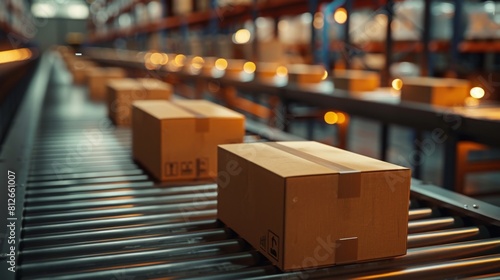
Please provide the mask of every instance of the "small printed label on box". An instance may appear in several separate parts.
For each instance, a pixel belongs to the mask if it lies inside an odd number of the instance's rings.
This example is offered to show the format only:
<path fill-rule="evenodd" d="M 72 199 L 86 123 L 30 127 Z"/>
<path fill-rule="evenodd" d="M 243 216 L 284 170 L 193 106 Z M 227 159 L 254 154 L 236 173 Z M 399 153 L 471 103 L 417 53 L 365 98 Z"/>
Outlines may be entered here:
<path fill-rule="evenodd" d="M 191 161 L 184 161 L 186 162 L 181 162 L 181 167 L 180 171 L 182 176 L 192 175 L 194 172 L 193 162 Z"/>
<path fill-rule="evenodd" d="M 178 176 L 178 163 L 176 162 L 166 162 L 165 165 L 165 176 L 170 177 Z"/>
<path fill-rule="evenodd" d="M 208 174 L 209 168 L 209 162 L 208 158 L 198 158 L 197 161 L 197 175 L 199 178 L 202 174 L 203 176 L 207 174 Z"/>
<path fill-rule="evenodd" d="M 275 234 L 272 231 L 268 230 L 268 241 L 269 247 L 268 251 L 269 255 L 270 255 L 277 260 L 279 260 L 279 237 Z"/>

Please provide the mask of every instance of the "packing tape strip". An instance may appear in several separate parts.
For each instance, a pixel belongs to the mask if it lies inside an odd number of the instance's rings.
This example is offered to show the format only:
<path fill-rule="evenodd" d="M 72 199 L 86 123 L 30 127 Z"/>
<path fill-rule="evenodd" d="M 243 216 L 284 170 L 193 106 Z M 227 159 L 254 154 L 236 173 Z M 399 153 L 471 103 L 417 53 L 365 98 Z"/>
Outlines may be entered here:
<path fill-rule="evenodd" d="M 307 153 L 299 150 L 294 149 L 284 145 L 274 142 L 267 142 L 263 144 L 265 144 L 272 147 L 310 161 L 323 166 L 339 172 L 338 181 L 338 191 L 337 198 L 355 198 L 360 196 L 361 190 L 361 172 L 357 170 L 341 165 Z"/>
<path fill-rule="evenodd" d="M 185 106 L 179 104 L 175 102 L 172 102 L 172 104 L 194 115 L 196 119 L 195 122 L 195 128 L 196 132 L 201 133 L 205 133 L 209 132 L 210 128 L 210 122 L 208 117 Z"/>
<path fill-rule="evenodd" d="M 336 240 L 335 259 L 335 263 L 337 264 L 350 263 L 354 262 L 358 260 L 358 238 L 356 237 L 350 237 L 348 238 L 343 238 Z"/>

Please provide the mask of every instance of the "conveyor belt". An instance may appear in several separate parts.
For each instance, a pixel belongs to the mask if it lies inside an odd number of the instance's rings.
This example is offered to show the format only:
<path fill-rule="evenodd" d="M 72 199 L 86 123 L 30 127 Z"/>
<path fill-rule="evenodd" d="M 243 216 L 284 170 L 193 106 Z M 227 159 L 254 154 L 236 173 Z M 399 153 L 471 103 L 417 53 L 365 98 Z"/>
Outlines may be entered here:
<path fill-rule="evenodd" d="M 331 279 L 356 278 L 360 279 L 389 278 L 439 279 L 470 276 L 500 278 L 500 232 L 497 226 L 452 210 L 442 201 L 413 192 L 410 210 L 408 254 L 396 259 L 288 273 L 282 273 L 234 233 L 216 220 L 216 185 L 212 183 L 198 183 L 171 185 L 154 183 L 144 171 L 130 159 L 130 130 L 123 128 L 100 129 L 104 114 L 90 113 L 71 117 L 71 110 L 60 110 L 65 104 L 64 94 L 54 85 L 49 88 L 48 97 L 51 105 L 45 110 L 33 151 L 27 187 L 18 278 L 25 279 L 190 279 Z M 88 131 L 100 132 L 91 138 L 85 136 Z"/>

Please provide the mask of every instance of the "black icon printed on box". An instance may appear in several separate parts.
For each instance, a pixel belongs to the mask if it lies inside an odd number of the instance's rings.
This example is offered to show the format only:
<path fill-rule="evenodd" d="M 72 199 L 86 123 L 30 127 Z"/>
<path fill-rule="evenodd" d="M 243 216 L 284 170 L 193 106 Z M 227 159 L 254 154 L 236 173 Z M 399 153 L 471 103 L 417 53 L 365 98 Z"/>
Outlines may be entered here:
<path fill-rule="evenodd" d="M 185 162 L 181 162 L 181 167 L 180 169 L 181 175 L 190 175 L 194 173 L 193 162 L 191 161 L 187 161 Z"/>
<path fill-rule="evenodd" d="M 277 260 L 279 259 L 279 237 L 271 231 L 269 229 L 268 234 L 268 240 L 269 248 L 268 253 Z"/>
<path fill-rule="evenodd" d="M 178 163 L 176 162 L 169 162 L 165 163 L 165 176 L 170 177 L 174 176 L 178 176 Z"/>
<path fill-rule="evenodd" d="M 208 158 L 198 158 L 197 161 L 197 174 L 198 176 L 202 175 L 206 175 L 208 172 L 208 165 L 209 161 Z"/>

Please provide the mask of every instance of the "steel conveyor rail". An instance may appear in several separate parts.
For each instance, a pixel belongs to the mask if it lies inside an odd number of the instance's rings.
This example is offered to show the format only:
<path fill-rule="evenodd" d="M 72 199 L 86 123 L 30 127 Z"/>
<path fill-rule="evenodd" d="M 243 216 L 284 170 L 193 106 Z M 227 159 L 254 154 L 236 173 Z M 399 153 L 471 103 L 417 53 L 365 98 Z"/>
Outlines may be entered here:
<path fill-rule="evenodd" d="M 71 86 L 55 82 L 53 75 L 39 129 L 32 150 L 26 189 L 19 261 L 17 279 L 244 279 L 351 279 L 399 278 L 436 279 L 470 277 L 500 277 L 500 225 L 498 208 L 431 186 L 424 185 L 417 181 L 413 183 L 408 228 L 408 254 L 395 259 L 286 273 L 280 272 L 233 232 L 216 220 L 217 189 L 215 184 L 208 182 L 171 185 L 156 183 L 130 158 L 130 130 L 107 125 L 104 111 L 90 109 L 99 106 L 77 96 L 83 111 L 71 105 L 76 96 L 86 93 Z M 55 71 L 65 71 L 59 64 Z M 464 202 L 471 206 L 464 209 Z"/>

